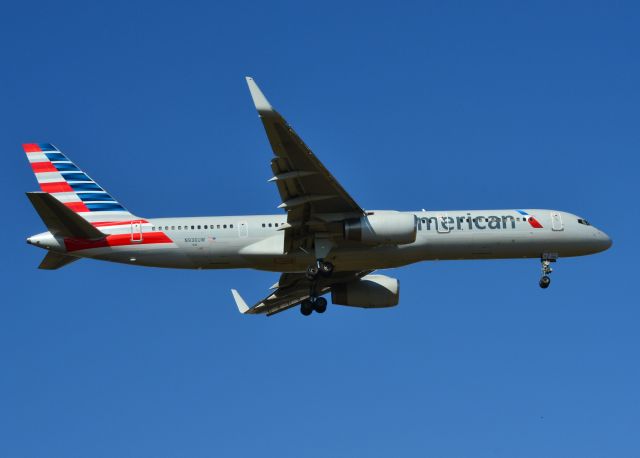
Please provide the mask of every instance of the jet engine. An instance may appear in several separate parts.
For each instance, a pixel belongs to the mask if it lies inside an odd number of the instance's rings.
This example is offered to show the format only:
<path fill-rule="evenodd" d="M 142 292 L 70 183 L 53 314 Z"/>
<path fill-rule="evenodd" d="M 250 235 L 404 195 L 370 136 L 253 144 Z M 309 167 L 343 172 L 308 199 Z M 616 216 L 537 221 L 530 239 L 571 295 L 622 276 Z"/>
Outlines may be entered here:
<path fill-rule="evenodd" d="M 339 305 L 367 308 L 378 308 L 391 307 L 397 305 L 399 301 L 399 282 L 397 279 L 382 275 L 367 275 L 358 280 L 352 282 L 336 285 L 332 287 L 332 303 Z"/>
<path fill-rule="evenodd" d="M 359 218 L 345 221 L 344 226 L 344 239 L 351 241 L 362 242 L 368 244 L 390 244 L 399 245 L 412 243 L 416 240 L 417 232 L 417 223 L 416 218 L 413 214 L 403 213 L 395 211 L 376 211 Z"/>

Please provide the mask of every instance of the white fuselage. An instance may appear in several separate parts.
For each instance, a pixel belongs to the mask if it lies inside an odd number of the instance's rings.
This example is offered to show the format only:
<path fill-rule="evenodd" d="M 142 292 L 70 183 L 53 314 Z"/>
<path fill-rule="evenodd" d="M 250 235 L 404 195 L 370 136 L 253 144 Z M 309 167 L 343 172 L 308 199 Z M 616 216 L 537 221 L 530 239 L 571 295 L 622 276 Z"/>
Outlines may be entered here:
<path fill-rule="evenodd" d="M 560 257 L 579 256 L 603 251 L 612 244 L 607 235 L 578 217 L 569 213 L 549 210 L 469 210 L 471 211 L 405 212 L 416 216 L 417 234 L 415 242 L 401 245 L 370 245 L 354 242 L 343 242 L 330 252 L 329 258 L 337 271 L 357 271 L 397 267 L 421 261 L 438 260 L 507 258 L 537 258 L 549 254 Z M 29 243 L 69 255 L 138 265 L 173 268 L 210 269 L 247 268 L 281 272 L 304 271 L 315 259 L 313 253 L 301 251 L 290 253 L 284 253 L 284 229 L 287 215 L 255 215 L 251 216 L 159 218 L 104 225 L 98 228 L 107 235 L 106 240 L 95 242 L 56 239 L 48 232 L 28 238 Z M 535 225 L 529 220 L 533 216 Z"/>

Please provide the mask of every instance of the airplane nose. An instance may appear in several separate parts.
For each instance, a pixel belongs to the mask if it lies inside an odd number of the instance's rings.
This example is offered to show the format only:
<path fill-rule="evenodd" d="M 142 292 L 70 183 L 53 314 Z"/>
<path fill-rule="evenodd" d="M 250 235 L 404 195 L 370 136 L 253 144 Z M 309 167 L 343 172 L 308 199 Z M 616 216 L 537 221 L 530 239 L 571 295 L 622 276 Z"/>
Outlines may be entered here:
<path fill-rule="evenodd" d="M 603 251 L 609 249 L 612 245 L 612 240 L 607 234 L 602 231 L 598 230 L 598 238 L 600 245 L 601 250 Z"/>

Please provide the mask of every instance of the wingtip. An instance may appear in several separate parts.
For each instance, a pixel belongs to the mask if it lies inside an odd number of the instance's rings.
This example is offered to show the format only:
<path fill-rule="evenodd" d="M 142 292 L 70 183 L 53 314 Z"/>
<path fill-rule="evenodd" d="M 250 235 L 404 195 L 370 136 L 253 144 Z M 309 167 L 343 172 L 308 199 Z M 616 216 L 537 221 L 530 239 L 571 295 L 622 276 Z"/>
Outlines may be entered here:
<path fill-rule="evenodd" d="M 245 314 L 249 309 L 249 307 L 236 289 L 231 289 L 231 292 L 237 307 L 240 313 Z"/>
<path fill-rule="evenodd" d="M 245 78 L 248 85 L 251 96 L 255 106 L 258 112 L 269 112 L 273 111 L 273 108 L 260 89 L 252 77 L 246 76 Z"/>

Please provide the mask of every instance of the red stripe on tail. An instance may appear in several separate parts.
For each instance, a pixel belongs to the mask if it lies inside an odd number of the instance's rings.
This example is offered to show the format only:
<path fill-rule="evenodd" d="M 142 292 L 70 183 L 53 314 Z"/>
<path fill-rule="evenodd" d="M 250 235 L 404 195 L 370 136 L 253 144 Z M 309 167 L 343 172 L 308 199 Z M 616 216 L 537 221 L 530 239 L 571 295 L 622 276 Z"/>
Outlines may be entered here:
<path fill-rule="evenodd" d="M 41 190 L 48 193 L 69 192 L 74 192 L 70 185 L 66 182 L 55 182 L 53 183 L 40 183 Z"/>
<path fill-rule="evenodd" d="M 32 169 L 34 173 L 49 172 L 57 172 L 57 170 L 54 165 L 50 162 L 33 162 L 35 163 L 31 163 Z"/>
<path fill-rule="evenodd" d="M 38 144 L 24 144 L 22 145 L 25 152 L 26 153 L 36 152 L 40 152 L 42 151 Z"/>
<path fill-rule="evenodd" d="M 75 212 L 89 212 L 89 210 L 83 202 L 66 202 L 63 204 Z"/>

